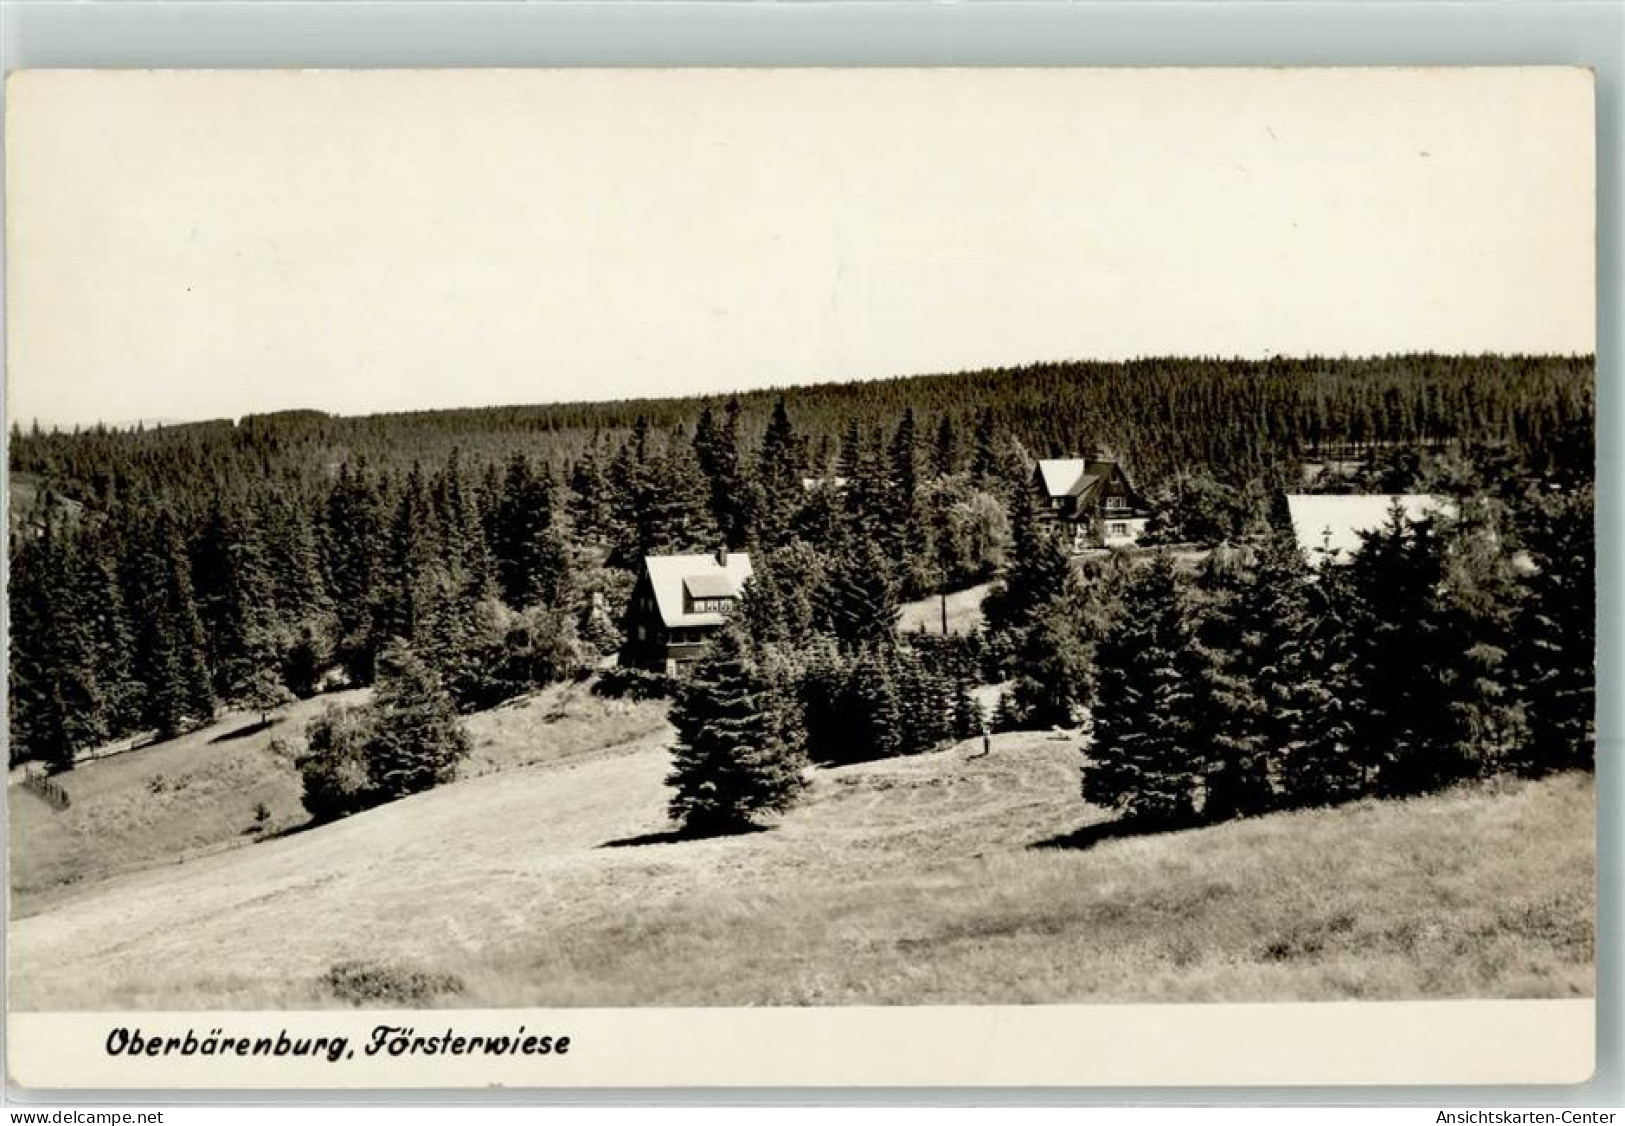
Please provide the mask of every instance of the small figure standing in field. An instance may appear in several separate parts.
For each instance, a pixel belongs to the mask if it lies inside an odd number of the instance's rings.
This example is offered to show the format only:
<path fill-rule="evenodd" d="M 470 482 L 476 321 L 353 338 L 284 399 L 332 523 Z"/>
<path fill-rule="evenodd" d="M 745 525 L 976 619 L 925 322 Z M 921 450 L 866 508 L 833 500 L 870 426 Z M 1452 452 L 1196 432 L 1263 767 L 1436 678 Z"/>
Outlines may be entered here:
<path fill-rule="evenodd" d="M 990 754 L 991 748 L 991 739 L 989 730 L 984 726 L 982 730 L 982 751 L 978 754 L 972 754 L 969 758 L 976 758 L 985 757 Z"/>

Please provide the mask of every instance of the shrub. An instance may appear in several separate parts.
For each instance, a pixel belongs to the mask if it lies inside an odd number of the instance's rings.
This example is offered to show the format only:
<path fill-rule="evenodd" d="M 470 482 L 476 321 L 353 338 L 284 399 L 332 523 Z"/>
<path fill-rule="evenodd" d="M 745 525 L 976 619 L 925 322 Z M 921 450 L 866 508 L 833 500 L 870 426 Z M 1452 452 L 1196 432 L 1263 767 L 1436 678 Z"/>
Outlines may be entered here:
<path fill-rule="evenodd" d="M 295 761 L 304 783 L 303 804 L 317 821 L 335 818 L 451 780 L 471 744 L 440 681 L 409 648 L 396 643 L 379 655 L 376 694 L 371 704 L 358 707 L 327 707 L 307 728 L 307 751 Z"/>
<path fill-rule="evenodd" d="M 492 599 L 478 605 L 469 642 L 441 655 L 435 665 L 458 710 L 464 712 L 490 707 L 541 686 L 570 678 L 585 664 L 585 649 L 571 615 L 542 605 L 517 612 Z"/>
<path fill-rule="evenodd" d="M 658 673 L 631 667 L 616 667 L 602 671 L 591 688 L 595 694 L 609 698 L 621 698 L 635 700 L 645 700 L 665 698 L 672 694 L 673 684 L 671 678 Z"/>
<path fill-rule="evenodd" d="M 369 770 L 367 745 L 372 733 L 372 711 L 364 707 L 340 707 L 331 705 L 309 722 L 306 734 L 308 750 L 295 760 L 304 786 L 302 803 L 318 822 L 340 817 L 374 804 L 376 797 Z"/>
<path fill-rule="evenodd" d="M 255 670 L 235 687 L 238 700 L 261 717 L 262 723 L 268 722 L 271 713 L 295 701 L 296 697 L 283 682 L 278 672 L 268 668 L 260 668 Z"/>
<path fill-rule="evenodd" d="M 410 967 L 363 961 L 345 961 L 331 965 L 320 982 L 335 998 L 359 1007 L 382 1004 L 406 1006 L 419 1004 L 435 997 L 462 993 L 465 987 L 461 978 L 449 973 L 426 971 Z"/>

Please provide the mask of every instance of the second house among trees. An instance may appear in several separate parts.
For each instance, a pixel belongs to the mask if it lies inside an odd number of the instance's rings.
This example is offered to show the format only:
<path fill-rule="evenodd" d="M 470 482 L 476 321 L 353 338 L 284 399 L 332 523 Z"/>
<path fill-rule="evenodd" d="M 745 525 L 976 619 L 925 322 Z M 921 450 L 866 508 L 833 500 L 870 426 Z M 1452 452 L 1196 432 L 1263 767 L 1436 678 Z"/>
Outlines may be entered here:
<path fill-rule="evenodd" d="M 1032 499 L 1041 518 L 1064 526 L 1073 550 L 1131 545 L 1139 539 L 1151 514 L 1149 506 L 1133 485 L 1121 464 L 1114 459 L 1097 454 L 1087 457 L 1038 460 L 1031 479 Z"/>

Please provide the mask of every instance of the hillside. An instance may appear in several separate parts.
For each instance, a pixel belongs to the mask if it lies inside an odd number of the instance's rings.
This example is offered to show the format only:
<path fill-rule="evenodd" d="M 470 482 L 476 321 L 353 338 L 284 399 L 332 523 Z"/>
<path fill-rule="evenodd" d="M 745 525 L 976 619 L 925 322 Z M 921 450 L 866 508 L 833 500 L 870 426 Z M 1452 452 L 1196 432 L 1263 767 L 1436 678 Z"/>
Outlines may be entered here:
<path fill-rule="evenodd" d="M 623 742 L 549 756 L 542 732 L 590 701 L 538 699 L 479 718 L 484 761 L 505 768 L 311 831 L 59 889 L 46 909 L 12 922 L 10 995 L 17 1008 L 240 1008 L 337 1006 L 328 971 L 354 961 L 345 996 L 367 1001 L 465 1006 L 1230 1000 L 1582 995 L 1592 993 L 1594 895 L 1593 788 L 1589 774 L 1469 786 L 1428 798 L 1281 815 L 1179 833 L 1115 839 L 1077 798 L 1078 743 L 1034 732 L 997 736 L 987 757 L 970 746 L 817 773 L 807 801 L 767 831 L 725 839 L 674 842 L 667 837 L 665 730 L 622 731 Z"/>
<path fill-rule="evenodd" d="M 325 707 L 359 702 L 370 694 L 365 690 L 327 695 L 293 705 L 264 726 L 256 716 L 230 712 L 211 726 L 170 741 L 84 763 L 58 779 L 73 803 L 60 813 L 15 785 L 8 788 L 12 919 L 34 915 L 75 885 L 251 844 L 302 829 L 308 820 L 293 757 L 306 722 Z M 466 779 L 543 761 L 559 761 L 666 729 L 661 705 L 598 698 L 582 683 L 555 685 L 524 700 L 471 716 L 467 722 L 473 746 L 461 772 Z M 263 824 L 254 815 L 262 803 L 267 813 Z"/>

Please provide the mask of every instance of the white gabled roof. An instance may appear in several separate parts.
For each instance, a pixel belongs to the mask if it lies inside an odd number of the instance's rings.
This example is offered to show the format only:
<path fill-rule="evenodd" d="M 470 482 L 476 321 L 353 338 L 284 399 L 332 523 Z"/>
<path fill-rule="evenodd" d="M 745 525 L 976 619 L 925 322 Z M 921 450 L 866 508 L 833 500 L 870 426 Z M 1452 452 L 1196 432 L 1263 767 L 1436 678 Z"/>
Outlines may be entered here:
<path fill-rule="evenodd" d="M 713 554 L 646 556 L 644 562 L 663 622 L 668 628 L 719 625 L 725 620 L 720 612 L 685 613 L 684 586 L 692 579 L 700 589 L 719 589 L 723 582 L 736 592 L 740 592 L 753 573 L 749 553 L 727 553 L 725 565 Z"/>
<path fill-rule="evenodd" d="M 1037 464 L 1045 488 L 1049 496 L 1056 497 L 1072 495 L 1088 465 L 1087 460 L 1079 458 L 1067 459 L 1040 459 Z"/>
<path fill-rule="evenodd" d="M 1286 497 L 1295 536 L 1311 567 L 1327 559 L 1334 563 L 1347 563 L 1363 542 L 1361 535 L 1381 528 L 1387 521 L 1390 508 L 1397 499 L 1409 521 L 1415 523 L 1431 515 L 1453 513 L 1454 505 L 1447 499 L 1428 494 L 1379 494 L 1361 495 L 1301 494 Z"/>

